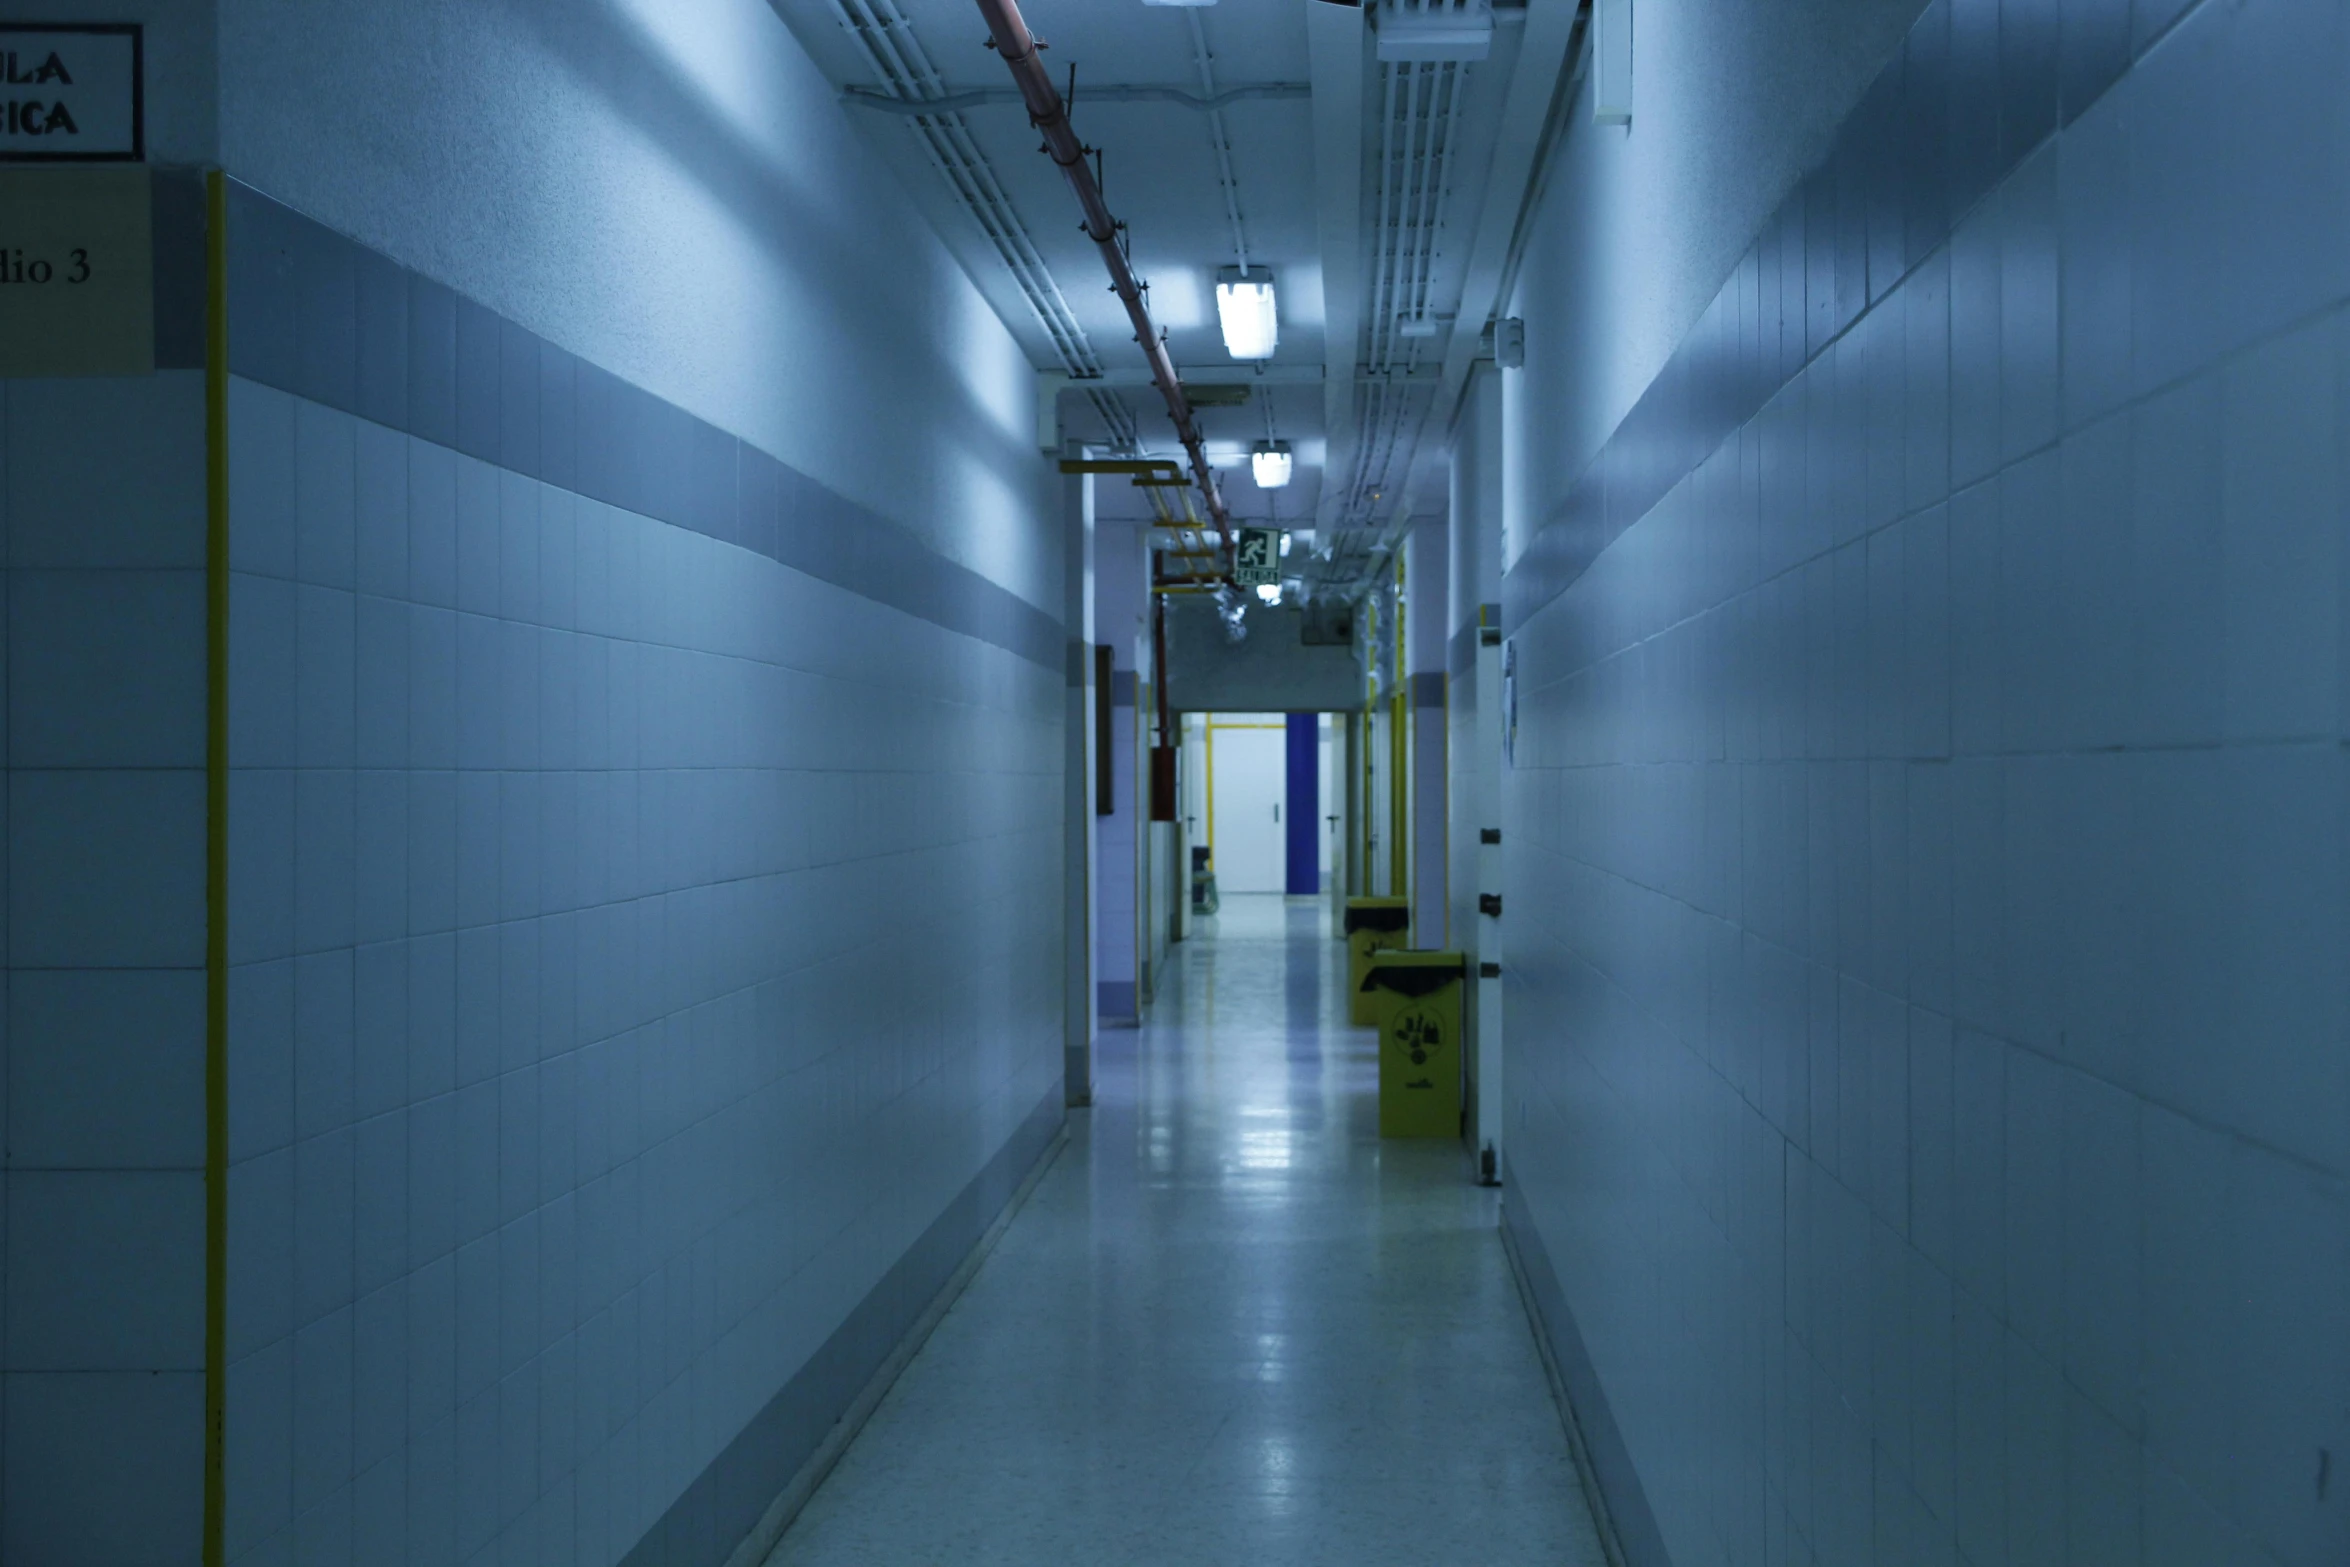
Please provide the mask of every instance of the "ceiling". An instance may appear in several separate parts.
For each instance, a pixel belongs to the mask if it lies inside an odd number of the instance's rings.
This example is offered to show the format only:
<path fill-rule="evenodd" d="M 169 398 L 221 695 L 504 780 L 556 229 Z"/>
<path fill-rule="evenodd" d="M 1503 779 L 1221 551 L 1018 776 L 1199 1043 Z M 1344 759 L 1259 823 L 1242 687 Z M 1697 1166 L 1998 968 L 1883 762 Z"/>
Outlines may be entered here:
<path fill-rule="evenodd" d="M 1207 5 L 1146 5 L 1140 0 L 1024 0 L 1023 11 L 1058 85 L 1074 81 L 1073 126 L 1101 155 L 1102 184 L 1186 387 L 1204 392 L 1199 417 L 1233 519 L 1315 530 L 1311 548 L 1291 552 L 1312 593 L 1353 595 L 1379 567 L 1401 527 L 1444 508 L 1443 435 L 1488 324 L 1573 40 L 1576 0 L 1524 0 L 1498 8 L 1482 61 L 1382 62 L 1377 41 L 1421 24 L 1475 22 L 1486 0 L 1374 0 L 1369 11 L 1331 0 L 1213 0 Z M 772 0 L 1040 370 L 1070 378 L 1056 399 L 1060 435 L 1106 449 L 1179 457 L 1172 428 L 1062 176 L 1041 150 L 973 0 Z M 1225 353 L 1213 308 L 1217 269 L 1244 263 L 1273 269 L 1281 337 L 1270 361 L 1237 363 Z M 1249 444 L 1266 437 L 1289 441 L 1298 456 L 1292 484 L 1258 489 L 1244 459 Z M 1096 497 L 1103 518 L 1149 519 L 1152 492 L 1105 480 Z M 938 110 L 908 112 L 907 102 L 943 100 Z M 1210 111 L 1197 101 L 1242 90 Z"/>

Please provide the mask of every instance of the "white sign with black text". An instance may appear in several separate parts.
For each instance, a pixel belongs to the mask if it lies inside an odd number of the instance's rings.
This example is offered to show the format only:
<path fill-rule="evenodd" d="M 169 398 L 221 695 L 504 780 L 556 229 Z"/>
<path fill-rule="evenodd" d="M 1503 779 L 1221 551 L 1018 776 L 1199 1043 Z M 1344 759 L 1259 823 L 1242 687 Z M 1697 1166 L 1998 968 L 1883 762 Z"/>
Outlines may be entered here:
<path fill-rule="evenodd" d="M 154 306 L 150 169 L 136 166 L 0 168 L 0 378 L 146 374 L 153 369 Z"/>
<path fill-rule="evenodd" d="M 143 159 L 143 32 L 139 24 L 46 24 L 0 23 L 0 162 L 135 161 Z"/>

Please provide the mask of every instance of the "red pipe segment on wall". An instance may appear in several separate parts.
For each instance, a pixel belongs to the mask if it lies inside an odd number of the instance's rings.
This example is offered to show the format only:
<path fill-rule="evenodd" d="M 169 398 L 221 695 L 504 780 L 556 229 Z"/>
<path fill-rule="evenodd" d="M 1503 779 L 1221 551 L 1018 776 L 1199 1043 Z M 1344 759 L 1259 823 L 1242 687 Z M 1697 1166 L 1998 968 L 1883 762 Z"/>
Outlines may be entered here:
<path fill-rule="evenodd" d="M 1229 559 L 1233 541 L 1229 519 L 1206 456 L 1204 442 L 1169 355 L 1150 318 L 1141 285 L 1117 240 L 1117 225 L 1086 162 L 1085 149 L 1069 122 L 1065 105 L 1040 60 L 1037 45 L 1014 0 L 976 0 L 990 28 L 994 46 L 1009 67 L 1036 128 L 1042 133 L 1050 156 L 1063 173 L 1083 211 L 1085 230 L 1100 251 L 1115 291 L 1123 302 L 1179 437 L 1190 458 L 1193 474 Z"/>

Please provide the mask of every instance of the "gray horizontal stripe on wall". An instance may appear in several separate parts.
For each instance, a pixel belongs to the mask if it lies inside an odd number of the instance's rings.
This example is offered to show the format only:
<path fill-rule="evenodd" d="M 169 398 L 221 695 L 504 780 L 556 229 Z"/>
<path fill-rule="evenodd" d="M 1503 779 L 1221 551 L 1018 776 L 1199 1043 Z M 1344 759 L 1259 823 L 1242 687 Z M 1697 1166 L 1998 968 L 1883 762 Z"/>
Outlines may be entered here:
<path fill-rule="evenodd" d="M 203 171 L 190 168 L 156 167 L 151 171 L 150 196 L 155 367 L 159 370 L 203 369 L 206 355 L 206 197 Z"/>
<path fill-rule="evenodd" d="M 1418 671 L 1410 676 L 1411 703 L 1415 707 L 1442 707 L 1446 700 L 1446 673 L 1441 671 Z"/>
<path fill-rule="evenodd" d="M 1464 623 L 1454 630 L 1447 642 L 1447 672 L 1458 679 L 1474 670 L 1484 628 L 1492 627 L 1497 631 L 1502 623 L 1502 606 L 1497 603 L 1483 603 L 1476 606 L 1477 617 Z"/>
<path fill-rule="evenodd" d="M 1447 642 L 1447 671 L 1457 678 L 1473 670 L 1479 641 L 1479 627 L 1473 623 L 1457 629 Z"/>
<path fill-rule="evenodd" d="M 1065 1086 L 1057 1080 L 1006 1142 L 785 1385 L 631 1548 L 620 1567 L 722 1567 L 812 1456 L 993 1223 L 1038 1159 L 1047 1151 L 1065 1116 Z"/>
<path fill-rule="evenodd" d="M 2120 78 L 2131 62 L 2130 0 L 2074 0 L 2056 37 L 2055 7 L 2002 7 L 1997 0 L 1932 0 L 1840 129 L 1822 161 L 1786 196 L 1701 317 L 1564 498 L 1554 506 L 1503 583 L 1504 626 L 1511 635 L 1579 578 L 1605 547 L 1652 508 L 1898 282 L 1939 248 L 1973 207 L 2062 125 L 2068 125 Z"/>
<path fill-rule="evenodd" d="M 1626 1567 L 1674 1567 L 1640 1478 L 1582 1334 L 1570 1310 L 1543 1241 L 1525 1211 L 1522 1195 L 1501 1204 L 1501 1224 L 1534 1300 L 1536 1325 L 1550 1349 L 1584 1452 L 1608 1508 L 1604 1526 L 1612 1535 Z"/>
<path fill-rule="evenodd" d="M 911 532 L 743 441 L 245 185 L 229 182 L 229 342 L 232 373 L 455 449 L 486 462 L 758 553 L 808 575 L 1056 670 L 1064 666 L 1066 634 L 1058 619 L 920 541 Z"/>

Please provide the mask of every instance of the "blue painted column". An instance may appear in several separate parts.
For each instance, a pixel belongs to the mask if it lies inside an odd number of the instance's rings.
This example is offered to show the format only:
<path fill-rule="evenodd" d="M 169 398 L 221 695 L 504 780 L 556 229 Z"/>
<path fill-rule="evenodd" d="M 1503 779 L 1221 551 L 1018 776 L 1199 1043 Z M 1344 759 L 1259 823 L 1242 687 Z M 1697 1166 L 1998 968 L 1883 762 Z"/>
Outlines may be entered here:
<path fill-rule="evenodd" d="M 1319 713 L 1288 713 L 1286 741 L 1286 861 L 1285 890 L 1290 896 L 1311 895 L 1320 892 L 1319 811 Z"/>

